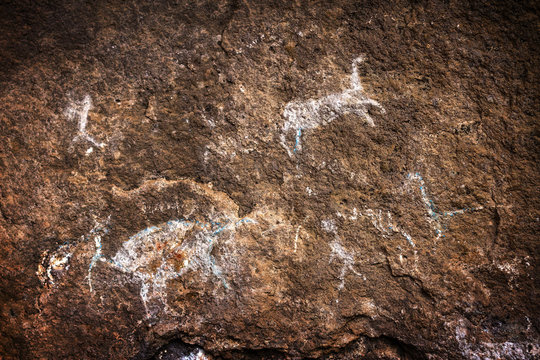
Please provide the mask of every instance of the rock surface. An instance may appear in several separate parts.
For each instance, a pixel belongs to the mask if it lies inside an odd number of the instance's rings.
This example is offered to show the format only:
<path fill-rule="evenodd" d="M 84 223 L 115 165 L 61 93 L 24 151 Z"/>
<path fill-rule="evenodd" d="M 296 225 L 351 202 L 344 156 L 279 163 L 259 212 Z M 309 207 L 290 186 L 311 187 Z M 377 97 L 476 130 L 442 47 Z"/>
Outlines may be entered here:
<path fill-rule="evenodd" d="M 538 252 L 540 223 L 539 190 L 539 20 L 536 2 L 318 2 L 211 0 L 205 1 L 96 1 L 4 2 L 0 7 L 0 95 L 0 359 L 301 359 L 531 359 L 539 357 Z"/>

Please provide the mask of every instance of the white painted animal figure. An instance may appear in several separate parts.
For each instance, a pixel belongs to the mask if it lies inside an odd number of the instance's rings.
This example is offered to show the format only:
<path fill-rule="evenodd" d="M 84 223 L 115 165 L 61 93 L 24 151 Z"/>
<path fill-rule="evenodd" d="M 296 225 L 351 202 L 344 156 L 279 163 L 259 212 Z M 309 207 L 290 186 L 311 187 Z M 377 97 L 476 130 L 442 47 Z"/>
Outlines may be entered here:
<path fill-rule="evenodd" d="M 147 228 L 130 237 L 112 258 L 108 259 L 101 254 L 101 237 L 94 236 L 96 249 L 88 270 L 88 278 L 89 286 L 92 292 L 92 271 L 99 261 L 107 263 L 118 270 L 133 276 L 141 283 L 140 295 L 149 317 L 155 310 L 148 306 L 167 306 L 166 297 L 166 290 L 168 281 L 179 277 L 188 271 L 197 271 L 204 277 L 214 276 L 219 279 L 225 288 L 229 287 L 221 267 L 216 264 L 216 259 L 210 254 L 218 238 L 227 229 L 229 237 L 234 236 L 237 227 L 245 223 L 253 223 L 254 220 L 247 218 L 232 220 L 227 217 L 218 221 L 202 222 L 184 219 L 172 220 L 160 225 Z"/>
<path fill-rule="evenodd" d="M 357 115 L 361 117 L 371 126 L 375 126 L 374 122 L 368 112 L 368 107 L 371 106 L 377 107 L 384 114 L 385 110 L 377 101 L 370 98 L 364 93 L 364 90 L 359 78 L 358 69 L 358 65 L 364 62 L 364 57 L 360 56 L 352 61 L 352 72 L 350 82 L 350 88 L 346 89 L 339 93 L 335 93 L 316 99 L 311 99 L 304 101 L 293 101 L 288 103 L 285 107 L 283 114 L 285 120 L 280 138 L 282 144 L 285 148 L 290 156 L 294 153 L 301 150 L 301 139 L 302 133 L 308 130 L 316 128 L 322 125 L 326 125 L 341 116 L 348 113 Z M 295 144 L 292 152 L 286 142 L 287 135 L 292 131 L 295 133 Z"/>

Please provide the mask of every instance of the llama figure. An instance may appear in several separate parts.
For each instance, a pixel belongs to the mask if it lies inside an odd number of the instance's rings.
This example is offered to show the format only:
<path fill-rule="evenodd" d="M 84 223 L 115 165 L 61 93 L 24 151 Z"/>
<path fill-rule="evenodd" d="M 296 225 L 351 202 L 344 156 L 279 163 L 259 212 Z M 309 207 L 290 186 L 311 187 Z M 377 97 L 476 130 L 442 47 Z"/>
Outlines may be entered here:
<path fill-rule="evenodd" d="M 369 98 L 365 93 L 359 78 L 358 69 L 358 65 L 364 62 L 364 57 L 360 56 L 352 61 L 352 72 L 350 82 L 350 88 L 346 89 L 339 93 L 335 93 L 316 99 L 311 99 L 304 101 L 292 101 L 287 104 L 283 112 L 283 116 L 286 120 L 282 128 L 281 143 L 285 148 L 290 156 L 294 153 L 301 150 L 301 140 L 302 132 L 307 130 L 316 128 L 322 125 L 326 125 L 342 115 L 351 113 L 362 117 L 371 126 L 375 126 L 374 122 L 368 112 L 368 105 L 378 107 L 383 114 L 386 110 L 375 100 Z M 295 131 L 295 144 L 292 152 L 286 142 L 286 137 L 290 131 Z"/>

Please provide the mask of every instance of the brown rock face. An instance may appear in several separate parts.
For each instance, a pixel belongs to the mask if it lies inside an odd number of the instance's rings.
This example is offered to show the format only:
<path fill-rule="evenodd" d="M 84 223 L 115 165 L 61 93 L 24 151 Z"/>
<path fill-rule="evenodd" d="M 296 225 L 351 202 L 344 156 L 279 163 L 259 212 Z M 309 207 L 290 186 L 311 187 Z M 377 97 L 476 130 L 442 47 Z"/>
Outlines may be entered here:
<path fill-rule="evenodd" d="M 0 359 L 532 359 L 540 357 L 538 288 L 539 206 L 539 20 L 536 2 L 319 2 L 210 0 L 206 1 L 99 1 L 3 2 L 0 23 Z"/>

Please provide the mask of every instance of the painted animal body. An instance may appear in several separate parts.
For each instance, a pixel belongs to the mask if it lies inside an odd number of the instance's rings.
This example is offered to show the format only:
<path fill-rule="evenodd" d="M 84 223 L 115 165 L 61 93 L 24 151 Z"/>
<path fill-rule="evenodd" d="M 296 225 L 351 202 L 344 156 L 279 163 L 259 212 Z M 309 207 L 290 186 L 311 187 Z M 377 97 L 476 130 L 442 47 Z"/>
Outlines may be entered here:
<path fill-rule="evenodd" d="M 339 93 L 335 93 L 316 99 L 311 99 L 304 101 L 292 101 L 287 104 L 283 112 L 283 116 L 286 120 L 283 126 L 280 138 L 282 144 L 288 152 L 291 157 L 293 153 L 301 150 L 301 141 L 302 132 L 316 128 L 322 125 L 326 125 L 344 114 L 354 114 L 359 116 L 365 120 L 368 125 L 375 126 L 375 124 L 368 112 L 368 107 L 371 106 L 377 107 L 384 114 L 385 110 L 377 101 L 370 98 L 364 93 L 364 90 L 359 78 L 358 69 L 358 65 L 364 62 L 364 57 L 360 56 L 352 61 L 352 72 L 350 82 L 350 88 L 346 89 Z M 291 130 L 296 134 L 295 141 L 295 145 L 292 152 L 286 142 L 286 137 Z"/>

